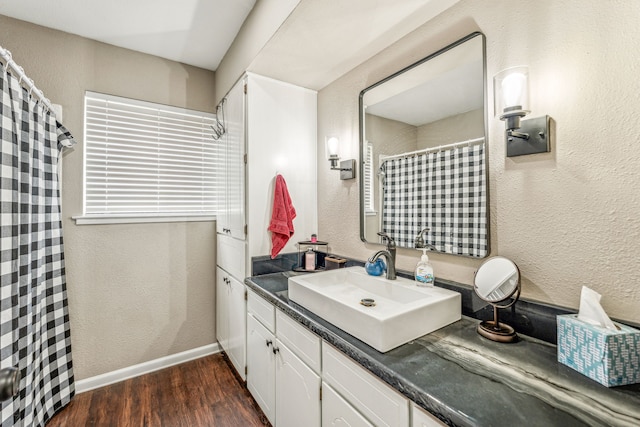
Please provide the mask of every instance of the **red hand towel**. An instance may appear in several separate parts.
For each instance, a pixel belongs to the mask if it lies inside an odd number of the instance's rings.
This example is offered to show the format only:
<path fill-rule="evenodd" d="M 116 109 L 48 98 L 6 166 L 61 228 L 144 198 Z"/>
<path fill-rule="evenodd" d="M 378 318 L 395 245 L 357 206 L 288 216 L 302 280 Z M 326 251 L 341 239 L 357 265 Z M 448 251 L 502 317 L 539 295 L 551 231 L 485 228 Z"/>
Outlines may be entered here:
<path fill-rule="evenodd" d="M 290 238 L 294 233 L 293 220 L 296 216 L 296 212 L 290 197 L 285 180 L 281 175 L 277 175 L 276 177 L 272 215 L 268 230 L 272 232 L 272 240 L 271 259 L 275 258 L 285 245 Z"/>

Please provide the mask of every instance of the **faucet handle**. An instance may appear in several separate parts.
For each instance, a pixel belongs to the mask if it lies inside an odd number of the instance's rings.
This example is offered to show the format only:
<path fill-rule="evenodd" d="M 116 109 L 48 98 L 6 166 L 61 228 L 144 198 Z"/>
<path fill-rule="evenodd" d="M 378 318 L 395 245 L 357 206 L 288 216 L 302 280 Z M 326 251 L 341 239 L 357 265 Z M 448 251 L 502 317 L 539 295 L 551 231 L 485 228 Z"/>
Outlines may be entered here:
<path fill-rule="evenodd" d="M 414 244 L 415 248 L 419 249 L 421 248 L 425 248 L 426 246 L 425 241 L 423 236 L 424 234 L 429 232 L 430 228 L 426 227 L 428 228 L 423 228 L 418 234 L 415 239 Z"/>
<path fill-rule="evenodd" d="M 382 237 L 383 241 L 385 238 L 387 241 L 387 247 L 390 249 L 395 249 L 396 244 L 395 243 L 394 239 L 386 233 L 384 232 L 378 232 L 377 234 Z"/>

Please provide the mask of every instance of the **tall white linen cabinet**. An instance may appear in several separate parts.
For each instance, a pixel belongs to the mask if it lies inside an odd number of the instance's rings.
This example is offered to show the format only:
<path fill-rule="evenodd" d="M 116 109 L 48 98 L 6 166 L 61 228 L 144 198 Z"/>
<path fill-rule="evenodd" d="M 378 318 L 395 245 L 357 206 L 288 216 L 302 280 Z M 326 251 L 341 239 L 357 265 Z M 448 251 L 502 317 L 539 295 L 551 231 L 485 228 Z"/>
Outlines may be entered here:
<path fill-rule="evenodd" d="M 293 222 L 295 233 L 280 253 L 297 252 L 296 242 L 309 239 L 311 234 L 317 232 L 317 92 L 252 73 L 246 73 L 226 95 L 223 105 L 226 132 L 216 145 L 225 173 L 217 190 L 224 203 L 217 216 L 216 319 L 217 340 L 242 378 L 246 380 L 246 291 L 243 279 L 251 274 L 251 258 L 271 253 L 271 236 L 267 230 L 271 217 L 275 178 L 278 173 L 284 177 L 297 215 Z"/>

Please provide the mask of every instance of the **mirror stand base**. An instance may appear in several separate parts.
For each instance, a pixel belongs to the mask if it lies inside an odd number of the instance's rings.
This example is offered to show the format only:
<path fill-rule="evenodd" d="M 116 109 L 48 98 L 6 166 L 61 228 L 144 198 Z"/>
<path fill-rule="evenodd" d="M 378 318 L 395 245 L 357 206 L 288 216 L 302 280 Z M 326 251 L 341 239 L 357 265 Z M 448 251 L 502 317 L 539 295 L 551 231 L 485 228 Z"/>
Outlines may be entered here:
<path fill-rule="evenodd" d="M 518 338 L 516 332 L 511 326 L 495 321 L 483 321 L 477 326 L 477 331 L 481 336 L 494 341 L 505 343 L 515 342 Z"/>

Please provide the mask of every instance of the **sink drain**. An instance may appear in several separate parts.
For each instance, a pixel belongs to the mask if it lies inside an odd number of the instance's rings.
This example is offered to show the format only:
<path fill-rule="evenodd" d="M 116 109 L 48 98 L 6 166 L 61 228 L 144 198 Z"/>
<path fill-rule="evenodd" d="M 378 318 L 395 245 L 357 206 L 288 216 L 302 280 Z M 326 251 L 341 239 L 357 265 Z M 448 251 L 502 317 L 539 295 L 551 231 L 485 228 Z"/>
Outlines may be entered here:
<path fill-rule="evenodd" d="M 364 298 L 360 300 L 360 304 L 366 307 L 372 307 L 376 305 L 375 300 L 370 298 Z"/>

